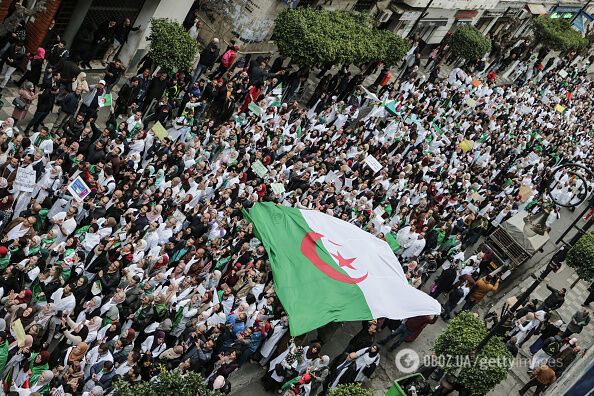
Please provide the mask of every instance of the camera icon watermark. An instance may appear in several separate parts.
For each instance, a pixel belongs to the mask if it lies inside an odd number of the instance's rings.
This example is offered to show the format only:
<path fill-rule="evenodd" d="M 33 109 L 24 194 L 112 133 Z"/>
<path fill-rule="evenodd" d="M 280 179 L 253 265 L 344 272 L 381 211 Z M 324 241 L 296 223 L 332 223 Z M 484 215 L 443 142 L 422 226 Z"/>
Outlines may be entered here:
<path fill-rule="evenodd" d="M 410 374 L 416 372 L 420 366 L 421 361 L 420 357 L 418 353 L 412 349 L 408 348 L 404 348 L 397 353 L 395 357 L 395 363 L 398 370 L 402 373 L 406 374 Z"/>

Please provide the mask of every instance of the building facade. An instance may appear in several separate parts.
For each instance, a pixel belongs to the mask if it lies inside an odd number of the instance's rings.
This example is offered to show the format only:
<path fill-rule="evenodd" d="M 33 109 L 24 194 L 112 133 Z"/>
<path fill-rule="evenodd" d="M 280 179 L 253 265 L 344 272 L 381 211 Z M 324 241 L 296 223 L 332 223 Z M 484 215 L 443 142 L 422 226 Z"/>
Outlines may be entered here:
<path fill-rule="evenodd" d="M 276 49 L 271 39 L 275 17 L 284 9 L 298 7 L 317 7 L 333 10 L 354 10 L 372 13 L 378 27 L 391 30 L 405 37 L 414 35 L 422 39 L 425 54 L 434 46 L 439 44 L 447 34 L 463 24 L 472 24 L 484 33 L 495 37 L 502 29 L 511 30 L 516 37 L 521 37 L 529 31 L 531 18 L 546 13 L 553 17 L 571 20 L 575 28 L 585 33 L 593 26 L 589 11 L 594 10 L 594 4 L 584 10 L 587 0 L 544 0 L 538 3 L 510 0 L 193 0 L 47 0 L 47 8 L 45 12 L 38 14 L 28 22 L 27 48 L 33 52 L 44 38 L 53 19 L 56 23 L 55 29 L 70 47 L 76 40 L 81 28 L 99 25 L 109 19 L 120 20 L 125 17 L 130 18 L 135 26 L 140 26 L 140 30 L 130 34 L 128 41 L 121 49 L 119 56 L 127 65 L 134 66 L 146 54 L 149 44 L 147 38 L 150 31 L 150 19 L 165 17 L 192 24 L 195 19 L 203 23 L 199 33 L 199 40 L 206 43 L 217 36 L 224 45 L 234 41 L 240 44 L 244 53 L 270 53 Z M 9 15 L 17 1 L 31 7 L 39 0 L 4 0 L 0 0 L 0 20 Z"/>

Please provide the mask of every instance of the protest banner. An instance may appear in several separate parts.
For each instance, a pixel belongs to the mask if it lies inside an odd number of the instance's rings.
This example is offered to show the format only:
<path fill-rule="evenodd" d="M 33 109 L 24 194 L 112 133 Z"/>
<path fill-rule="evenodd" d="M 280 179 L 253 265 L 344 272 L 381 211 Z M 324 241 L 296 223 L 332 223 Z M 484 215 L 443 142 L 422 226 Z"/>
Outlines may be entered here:
<path fill-rule="evenodd" d="M 262 163 L 259 159 L 252 164 L 251 168 L 254 172 L 258 176 L 262 178 L 266 176 L 268 172 L 268 168 L 262 164 Z"/>
<path fill-rule="evenodd" d="M 281 82 L 273 89 L 271 93 L 275 96 L 280 95 L 282 95 L 283 87 Z"/>
<path fill-rule="evenodd" d="M 73 197 L 78 201 L 82 201 L 89 195 L 91 191 L 82 178 L 79 176 L 71 182 L 68 186 L 68 190 Z"/>
<path fill-rule="evenodd" d="M 384 167 L 371 155 L 369 155 L 365 158 L 364 162 L 371 168 L 374 173 L 376 173 Z"/>
<path fill-rule="evenodd" d="M 373 212 L 376 216 L 381 218 L 385 212 L 385 209 L 383 207 L 379 206 L 377 206 L 373 211 Z"/>
<path fill-rule="evenodd" d="M 16 173 L 15 179 L 13 183 L 13 187 L 15 191 L 32 192 L 34 187 L 36 183 L 36 172 L 31 164 L 25 168 L 19 167 Z"/>
<path fill-rule="evenodd" d="M 168 136 L 167 130 L 164 127 L 158 120 L 152 127 L 151 129 L 156 137 L 160 140 L 162 140 L 166 137 Z"/>
<path fill-rule="evenodd" d="M 255 115 L 260 116 L 262 112 L 262 110 L 256 103 L 252 102 L 248 105 L 249 112 L 250 111 L 255 114 Z"/>
<path fill-rule="evenodd" d="M 459 143 L 458 147 L 462 149 L 464 153 L 466 153 L 473 149 L 474 142 L 471 140 L 466 139 Z"/>
<path fill-rule="evenodd" d="M 272 183 L 271 185 L 272 191 L 276 194 L 281 194 L 285 192 L 285 188 L 283 183 Z"/>
<path fill-rule="evenodd" d="M 12 324 L 11 327 L 14 333 L 15 333 L 15 337 L 17 341 L 17 345 L 20 347 L 24 346 L 25 342 L 26 334 L 24 328 L 20 319 L 16 319 Z"/>

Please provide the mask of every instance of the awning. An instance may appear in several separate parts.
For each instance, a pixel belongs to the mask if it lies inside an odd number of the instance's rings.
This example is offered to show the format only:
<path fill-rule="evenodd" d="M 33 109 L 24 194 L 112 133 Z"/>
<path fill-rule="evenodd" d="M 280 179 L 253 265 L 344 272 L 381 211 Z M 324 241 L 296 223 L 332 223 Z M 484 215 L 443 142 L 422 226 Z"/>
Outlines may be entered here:
<path fill-rule="evenodd" d="M 455 15 L 455 18 L 459 20 L 471 20 L 475 18 L 478 14 L 478 10 L 458 10 Z"/>
<path fill-rule="evenodd" d="M 536 15 L 544 15 L 548 13 L 548 11 L 546 7 L 541 4 L 533 4 L 527 3 L 527 7 L 531 14 Z"/>

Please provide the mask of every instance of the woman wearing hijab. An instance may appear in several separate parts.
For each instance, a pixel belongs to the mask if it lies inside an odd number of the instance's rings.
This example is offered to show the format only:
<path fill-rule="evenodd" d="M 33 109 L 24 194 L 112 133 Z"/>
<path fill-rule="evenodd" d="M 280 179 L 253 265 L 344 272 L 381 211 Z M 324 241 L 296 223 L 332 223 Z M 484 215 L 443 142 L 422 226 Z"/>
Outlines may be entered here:
<path fill-rule="evenodd" d="M 15 107 L 12 114 L 12 118 L 14 119 L 14 124 L 16 125 L 26 117 L 28 113 L 30 105 L 39 97 L 39 93 L 35 93 L 35 85 L 31 82 L 27 81 L 19 91 L 19 99 L 25 104 L 22 108 Z"/>
<path fill-rule="evenodd" d="M 141 348 L 142 353 L 150 354 L 153 358 L 157 358 L 161 353 L 167 349 L 167 346 L 165 342 L 165 332 L 161 330 L 157 330 L 154 334 L 146 338 L 146 340 L 142 343 Z"/>
<path fill-rule="evenodd" d="M 89 348 L 88 344 L 83 341 L 77 345 L 69 347 L 67 350 L 63 360 L 63 366 L 67 367 L 74 364 L 75 362 L 79 363 L 82 369 L 84 369 L 84 365 L 86 364 L 85 360 L 85 356 Z"/>
<path fill-rule="evenodd" d="M 34 394 L 46 395 L 49 394 L 51 381 L 53 380 L 54 376 L 53 372 L 50 370 L 44 370 L 38 377 L 35 381 L 31 380 L 29 381 L 29 385 L 27 388 L 17 387 L 15 386 L 11 387 L 11 391 L 16 392 L 20 396 L 28 396 Z"/>
<path fill-rule="evenodd" d="M 25 81 L 29 81 L 36 86 L 40 83 L 39 82 L 45 57 L 45 52 L 46 52 L 44 48 L 39 47 L 36 52 L 36 53 L 27 66 L 27 70 L 20 79 L 16 83 L 19 88 Z"/>
<path fill-rule="evenodd" d="M 329 379 L 330 385 L 330 389 L 334 389 L 337 385 L 364 381 L 369 379 L 379 364 L 380 358 L 379 352 L 380 348 L 375 344 L 368 348 L 364 348 L 356 352 L 349 353 L 344 362 L 339 365 Z"/>
<path fill-rule="evenodd" d="M 1 374 L 1 378 L 5 378 L 9 372 L 16 373 L 21 370 L 22 366 L 26 364 L 31 356 L 31 350 L 33 343 L 33 337 L 30 335 L 26 335 L 23 345 L 20 348 L 15 340 L 9 347 L 8 358 L 8 362 L 4 368 Z M 13 379 L 17 377 L 13 375 Z"/>
<path fill-rule="evenodd" d="M 26 364 L 22 369 L 16 376 L 14 374 L 13 377 L 14 381 L 17 386 L 22 386 L 28 377 L 30 385 L 35 384 L 44 371 L 49 369 L 48 363 L 50 359 L 50 355 L 48 351 L 42 351 L 38 353 L 33 352 L 28 362 L 28 368 Z"/>
<path fill-rule="evenodd" d="M 54 163 L 48 163 L 42 176 L 35 186 L 31 195 L 31 198 L 33 198 L 38 202 L 43 202 L 49 195 L 53 196 L 60 188 L 62 185 L 62 167 Z"/>
<path fill-rule="evenodd" d="M 80 89 L 82 94 L 84 95 L 85 93 L 89 92 L 89 86 L 87 80 L 86 81 L 87 76 L 85 72 L 80 72 L 72 84 L 72 92 L 77 91 L 75 90 Z"/>
<path fill-rule="evenodd" d="M 101 329 L 102 325 L 102 321 L 101 317 L 97 316 L 95 316 L 88 320 L 86 324 L 89 330 L 89 332 L 85 340 L 84 341 L 88 343 L 92 343 L 97 339 L 99 330 Z"/>

